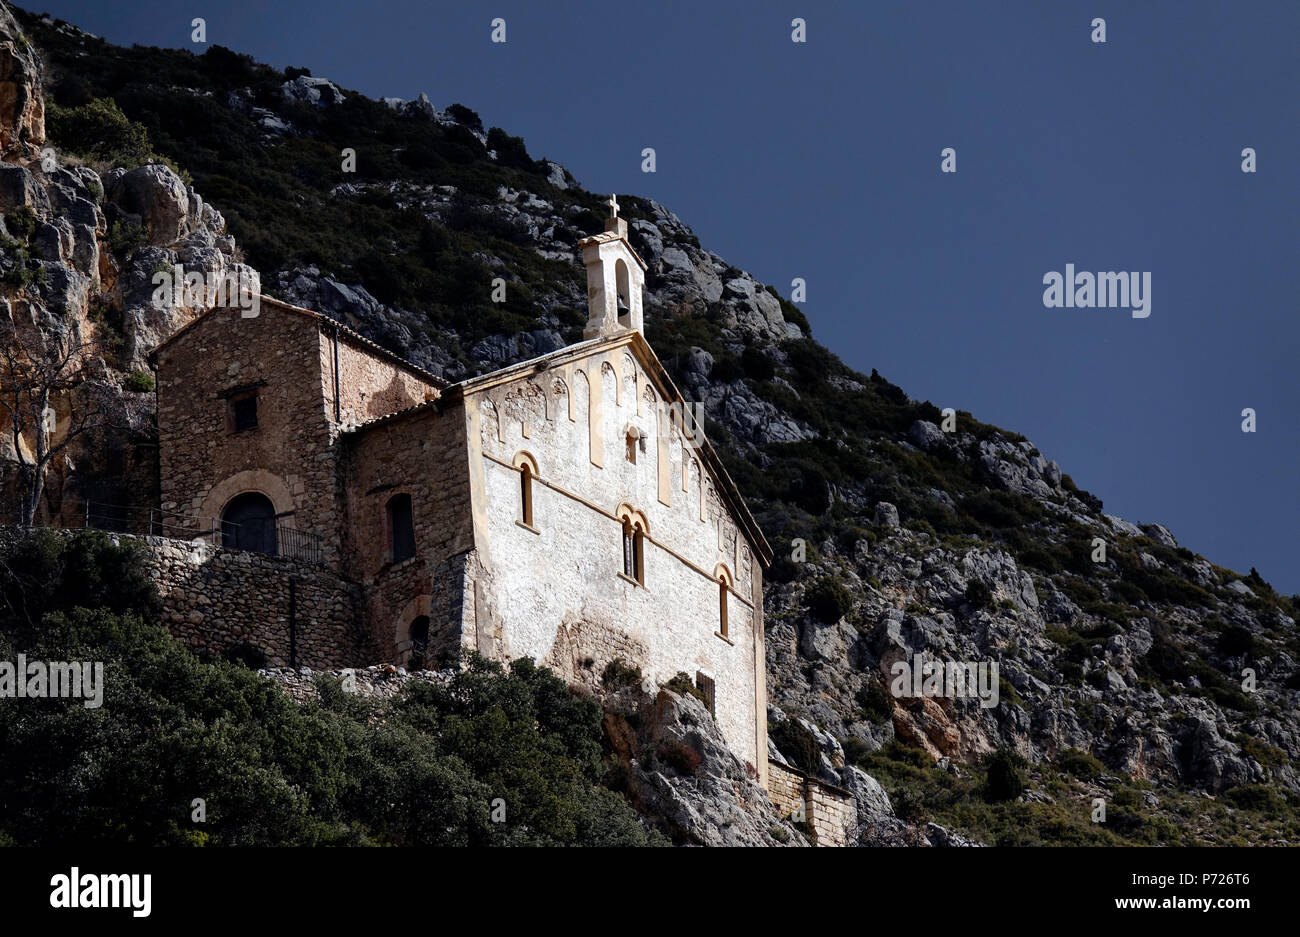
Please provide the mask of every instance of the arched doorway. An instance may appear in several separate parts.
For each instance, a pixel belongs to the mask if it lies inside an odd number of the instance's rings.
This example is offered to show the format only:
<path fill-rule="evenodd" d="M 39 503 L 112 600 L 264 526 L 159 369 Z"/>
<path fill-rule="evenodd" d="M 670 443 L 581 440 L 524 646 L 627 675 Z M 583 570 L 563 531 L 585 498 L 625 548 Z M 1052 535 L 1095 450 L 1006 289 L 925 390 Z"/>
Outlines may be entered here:
<path fill-rule="evenodd" d="M 275 518 L 275 509 L 270 499 L 258 492 L 248 492 L 237 496 L 228 503 L 222 513 L 222 545 L 227 548 L 274 555 L 278 553 Z"/>
<path fill-rule="evenodd" d="M 430 666 L 430 661 L 426 659 L 429 635 L 430 621 L 428 616 L 422 615 L 415 618 L 410 625 L 410 654 L 407 665 L 412 669 L 424 669 Z"/>

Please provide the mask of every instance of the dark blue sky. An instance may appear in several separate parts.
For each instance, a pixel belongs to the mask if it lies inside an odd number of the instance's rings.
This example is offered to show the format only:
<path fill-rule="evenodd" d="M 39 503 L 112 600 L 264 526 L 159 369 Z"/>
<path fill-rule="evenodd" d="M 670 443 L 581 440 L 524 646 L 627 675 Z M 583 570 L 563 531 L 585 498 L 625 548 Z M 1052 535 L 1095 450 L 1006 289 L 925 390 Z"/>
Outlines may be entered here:
<path fill-rule="evenodd" d="M 1282 592 L 1300 592 L 1299 263 L 1300 171 L 1300 2 L 1131 1 L 787 3 L 368 2 L 310 0 L 177 6 L 169 0 L 106 4 L 101 0 L 41 0 L 44 10 L 116 43 L 190 47 L 190 17 L 206 16 L 209 39 L 279 67 L 295 65 L 373 97 L 427 93 L 438 107 L 460 101 L 574 173 L 586 188 L 656 197 L 693 227 L 705 246 L 788 295 L 792 277 L 805 277 L 814 335 L 858 370 L 876 369 L 912 394 L 1025 434 L 1113 512 L 1137 522 L 1162 521 L 1184 545 L 1243 573 L 1253 565 Z M 1088 271 L 1151 271 L 1151 317 L 1135 320 L 1126 309 L 1044 309 L 1042 277 L 1069 264 Z M 958 173 L 939 172 L 941 149 L 957 149 Z M 507 19 L 507 43 L 489 42 L 491 19 Z M 1242 174 L 1240 151 L 1257 150 L 1259 173 Z M 792 44 L 790 20 L 807 20 L 808 43 Z M 656 148 L 658 173 L 642 174 L 640 151 Z M 1107 43 L 1090 42 L 1092 18 L 1107 20 Z M 1240 431 L 1245 407 L 1257 410 L 1258 433 Z"/>

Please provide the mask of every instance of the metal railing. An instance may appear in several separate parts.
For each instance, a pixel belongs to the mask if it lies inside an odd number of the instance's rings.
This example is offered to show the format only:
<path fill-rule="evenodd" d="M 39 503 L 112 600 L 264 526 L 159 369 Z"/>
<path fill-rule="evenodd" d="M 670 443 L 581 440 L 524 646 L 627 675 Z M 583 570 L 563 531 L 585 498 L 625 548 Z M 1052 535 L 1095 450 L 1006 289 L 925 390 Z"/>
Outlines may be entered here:
<path fill-rule="evenodd" d="M 326 565 L 324 541 L 320 535 L 283 525 L 263 522 L 240 524 L 209 516 L 188 515 L 146 506 L 117 505 L 87 501 L 84 514 L 84 526 L 111 532 L 156 536 L 207 543 L 215 547 L 281 556 L 322 566 Z"/>

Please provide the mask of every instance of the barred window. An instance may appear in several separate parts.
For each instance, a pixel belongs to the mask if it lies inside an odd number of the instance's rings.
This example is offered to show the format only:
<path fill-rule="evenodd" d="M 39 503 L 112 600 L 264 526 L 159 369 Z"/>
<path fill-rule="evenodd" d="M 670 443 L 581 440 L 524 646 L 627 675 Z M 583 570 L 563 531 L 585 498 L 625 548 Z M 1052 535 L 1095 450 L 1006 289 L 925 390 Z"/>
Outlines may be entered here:
<path fill-rule="evenodd" d="M 696 678 L 696 686 L 705 699 L 705 704 L 710 714 L 716 715 L 715 699 L 716 700 L 714 679 L 702 673 L 697 671 Z"/>

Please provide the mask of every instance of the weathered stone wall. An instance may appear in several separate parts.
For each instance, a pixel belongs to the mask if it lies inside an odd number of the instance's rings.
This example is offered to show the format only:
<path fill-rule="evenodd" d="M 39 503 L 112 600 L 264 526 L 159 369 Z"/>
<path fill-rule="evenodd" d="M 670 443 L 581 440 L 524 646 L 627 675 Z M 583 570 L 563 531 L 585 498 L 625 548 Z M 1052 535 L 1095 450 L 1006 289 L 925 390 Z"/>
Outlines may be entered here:
<path fill-rule="evenodd" d="M 431 620 L 430 649 L 435 655 L 453 652 L 461 645 L 469 559 L 473 538 L 463 407 L 453 403 L 444 413 L 430 406 L 343 436 L 348 572 L 367 586 L 366 614 L 379 660 L 406 663 L 412 620 L 426 614 Z M 400 493 L 411 496 L 416 549 L 414 556 L 394 565 L 388 503 Z"/>
<path fill-rule="evenodd" d="M 770 761 L 768 767 L 768 793 L 779 814 L 785 818 L 802 814 L 818 846 L 844 847 L 851 843 L 856 823 L 856 807 L 849 792 L 834 788 L 778 762 Z"/>
<path fill-rule="evenodd" d="M 768 790 L 770 799 L 784 818 L 807 809 L 805 793 L 805 776 L 777 762 L 769 762 Z"/>
<path fill-rule="evenodd" d="M 324 568 L 286 558 L 213 548 L 205 543 L 151 537 L 140 538 L 149 546 L 153 575 L 164 601 L 163 622 L 173 634 L 192 648 L 206 648 L 219 654 L 243 640 L 263 649 L 271 666 L 289 667 L 291 618 L 295 623 L 296 665 L 318 668 L 367 665 L 373 662 L 365 646 L 365 633 L 360 621 L 361 595 L 358 587 Z"/>
<path fill-rule="evenodd" d="M 843 847 L 849 845 L 856 822 L 856 809 L 850 794 L 824 785 L 810 778 L 809 816 L 817 844 L 821 846 Z"/>
<path fill-rule="evenodd" d="M 158 413 L 162 509 L 176 514 L 218 517 L 231 498 L 246 491 L 259 491 L 272 500 L 282 525 L 323 535 L 331 557 L 335 556 L 336 494 L 330 442 L 330 425 L 320 393 L 321 371 L 317 325 L 312 317 L 264 303 L 257 318 L 242 318 L 238 310 L 219 309 L 198 320 L 158 352 Z M 233 432 L 223 391 L 257 385 L 257 427 Z"/>
<path fill-rule="evenodd" d="M 765 774 L 766 738 L 760 712 L 761 610 L 752 599 L 761 593 L 761 566 L 720 499 L 700 457 L 669 416 L 653 383 L 624 344 L 553 363 L 547 371 L 466 392 L 466 406 L 471 426 L 471 469 L 479 534 L 475 616 L 476 644 L 501 660 L 530 655 L 571 675 L 578 670 L 599 674 L 611 656 L 626 656 L 654 681 L 663 683 L 679 672 L 702 673 L 716 681 L 716 722 L 735 752 Z M 644 587 L 624 578 L 620 506 L 627 504 L 649 521 L 644 556 Z M 532 483 L 534 519 L 531 528 L 521 523 L 520 472 L 512 466 L 522 453 L 536 459 L 540 476 Z M 720 636 L 720 588 L 715 575 L 721 565 L 736 585 L 727 591 L 728 635 Z M 627 459 L 626 440 L 630 429 L 637 437 L 635 465 Z"/>
<path fill-rule="evenodd" d="M 387 358 L 379 357 L 376 350 L 358 346 L 356 338 L 342 332 L 337 343 L 340 423 L 345 426 L 362 424 L 389 415 L 438 396 L 438 389 L 411 366 L 403 366 Z M 330 419 L 334 418 L 334 363 L 335 339 L 330 323 L 323 322 L 319 337 L 322 366 L 322 396 L 326 403 Z"/>

